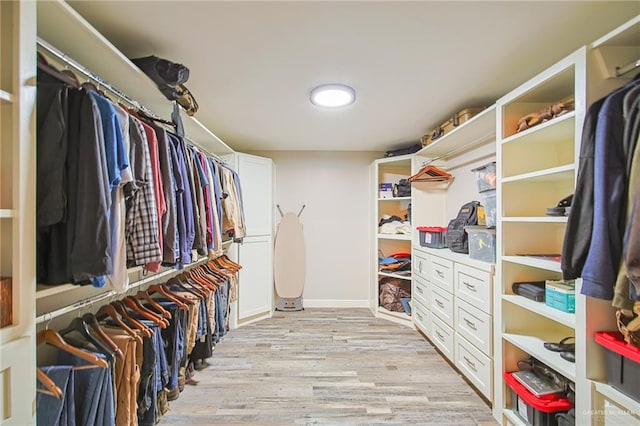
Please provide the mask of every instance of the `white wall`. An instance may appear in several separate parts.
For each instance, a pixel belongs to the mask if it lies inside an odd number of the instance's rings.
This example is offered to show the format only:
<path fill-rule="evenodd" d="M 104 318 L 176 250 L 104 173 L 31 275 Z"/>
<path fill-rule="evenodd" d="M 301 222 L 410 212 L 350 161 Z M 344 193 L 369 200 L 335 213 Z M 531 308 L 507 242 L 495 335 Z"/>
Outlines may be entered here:
<path fill-rule="evenodd" d="M 376 152 L 271 151 L 254 153 L 274 160 L 276 179 L 275 201 L 284 213 L 291 211 L 297 213 L 302 206 L 307 205 L 301 216 L 304 229 L 307 261 L 305 286 L 303 296 L 305 307 L 317 307 L 368 306 L 370 263 L 370 198 L 369 167 L 371 162 L 382 155 Z M 276 209 L 275 216 L 277 223 L 281 217 Z"/>

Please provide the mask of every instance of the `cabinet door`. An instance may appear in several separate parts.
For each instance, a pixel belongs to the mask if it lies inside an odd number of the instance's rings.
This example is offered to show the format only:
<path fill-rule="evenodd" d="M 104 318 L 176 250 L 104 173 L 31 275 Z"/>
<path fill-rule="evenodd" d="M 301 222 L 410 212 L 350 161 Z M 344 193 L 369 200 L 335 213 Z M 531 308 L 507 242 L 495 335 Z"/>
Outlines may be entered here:
<path fill-rule="evenodd" d="M 243 267 L 239 273 L 238 306 L 238 319 L 242 320 L 259 314 L 263 314 L 272 310 L 273 286 L 273 245 L 271 236 L 251 236 L 245 238 L 239 249 L 239 262 Z"/>
<path fill-rule="evenodd" d="M 242 153 L 238 153 L 238 172 L 240 179 L 247 235 L 249 236 L 264 235 L 273 235 L 273 163 L 271 159 Z"/>

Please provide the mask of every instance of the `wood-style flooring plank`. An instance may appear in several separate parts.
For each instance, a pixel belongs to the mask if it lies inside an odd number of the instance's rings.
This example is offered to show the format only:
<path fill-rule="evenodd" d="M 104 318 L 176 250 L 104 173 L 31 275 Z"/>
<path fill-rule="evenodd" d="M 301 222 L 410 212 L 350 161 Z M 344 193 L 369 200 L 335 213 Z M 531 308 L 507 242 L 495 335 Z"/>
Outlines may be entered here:
<path fill-rule="evenodd" d="M 273 318 L 251 324 L 229 332 L 217 346 L 207 368 L 196 372 L 194 385 L 188 385 L 177 400 L 170 402 L 170 411 L 161 418 L 161 425 L 416 425 L 458 425 L 483 426 L 496 425 L 488 405 L 441 356 L 425 338 L 410 328 L 371 316 L 369 309 L 331 309 L 310 308 L 297 312 L 276 312 Z"/>

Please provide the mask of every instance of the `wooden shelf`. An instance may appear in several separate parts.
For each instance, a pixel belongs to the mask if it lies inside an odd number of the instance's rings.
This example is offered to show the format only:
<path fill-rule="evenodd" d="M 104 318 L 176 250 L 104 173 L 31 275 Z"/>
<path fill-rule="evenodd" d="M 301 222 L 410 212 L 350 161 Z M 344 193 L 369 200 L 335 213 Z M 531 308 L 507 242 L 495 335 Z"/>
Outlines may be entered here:
<path fill-rule="evenodd" d="M 573 178 L 575 171 L 575 163 L 561 166 L 513 176 L 501 179 L 503 184 L 522 181 L 533 182 L 555 182 Z"/>
<path fill-rule="evenodd" d="M 502 261 L 519 264 L 523 265 L 556 272 L 562 272 L 560 262 L 553 261 L 540 259 L 527 256 L 502 256 Z"/>
<path fill-rule="evenodd" d="M 571 111 L 557 118 L 548 121 L 523 131 L 510 136 L 502 140 L 502 145 L 517 143 L 538 145 L 557 144 L 558 140 L 574 139 L 575 127 L 575 111 Z"/>
<path fill-rule="evenodd" d="M 591 48 L 597 48 L 605 46 L 638 46 L 640 38 L 640 14 L 634 18 L 603 36 L 591 44 Z"/>
<path fill-rule="evenodd" d="M 412 280 L 412 275 L 404 275 L 389 273 L 380 271 L 379 270 L 378 275 L 383 276 L 397 278 L 410 281 Z"/>
<path fill-rule="evenodd" d="M 405 240 L 410 241 L 412 238 L 411 234 L 377 234 L 378 239 L 400 240 Z"/>
<path fill-rule="evenodd" d="M 566 223 L 569 217 L 565 216 L 528 216 L 526 217 L 503 217 L 501 222 L 518 223 Z"/>
<path fill-rule="evenodd" d="M 556 342 L 567 336 L 551 332 L 543 336 L 536 336 L 504 333 L 502 338 L 537 359 L 541 361 L 556 371 L 572 381 L 576 381 L 576 368 L 575 364 L 563 359 L 558 352 L 551 351 L 544 348 L 544 341 Z"/>
<path fill-rule="evenodd" d="M 16 215 L 15 214 L 14 210 L 10 209 L 0 209 L 0 219 L 5 218 L 12 218 Z"/>
<path fill-rule="evenodd" d="M 3 90 L 0 90 L 0 101 L 8 103 L 12 103 L 14 102 L 14 98 L 13 94 Z"/>
<path fill-rule="evenodd" d="M 548 306 L 543 302 L 537 302 L 518 295 L 503 295 L 502 297 L 504 301 L 517 305 L 536 314 L 560 323 L 564 325 L 575 329 L 576 325 L 576 319 L 575 314 L 570 313 L 566 313 Z"/>
<path fill-rule="evenodd" d="M 451 154 L 477 146 L 485 142 L 489 142 L 495 140 L 496 130 L 496 104 L 490 106 L 469 120 L 453 130 L 415 153 L 417 155 L 434 159 L 445 157 Z"/>

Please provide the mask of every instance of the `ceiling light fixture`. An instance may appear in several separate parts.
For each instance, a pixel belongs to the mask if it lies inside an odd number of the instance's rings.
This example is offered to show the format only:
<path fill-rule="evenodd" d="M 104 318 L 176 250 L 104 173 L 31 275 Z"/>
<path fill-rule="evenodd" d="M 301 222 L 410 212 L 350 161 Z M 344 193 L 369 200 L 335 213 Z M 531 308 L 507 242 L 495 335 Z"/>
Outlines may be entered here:
<path fill-rule="evenodd" d="M 332 108 L 345 106 L 351 104 L 355 101 L 355 90 L 347 85 L 339 84 L 323 84 L 312 89 L 310 95 L 310 101 L 315 105 L 326 107 L 332 107 Z"/>

